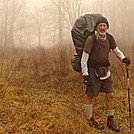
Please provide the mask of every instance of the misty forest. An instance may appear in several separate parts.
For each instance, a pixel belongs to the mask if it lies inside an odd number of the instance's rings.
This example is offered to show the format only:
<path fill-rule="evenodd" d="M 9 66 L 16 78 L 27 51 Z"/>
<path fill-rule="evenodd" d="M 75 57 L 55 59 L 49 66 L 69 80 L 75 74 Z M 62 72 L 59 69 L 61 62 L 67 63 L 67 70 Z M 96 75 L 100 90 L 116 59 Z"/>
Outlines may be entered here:
<path fill-rule="evenodd" d="M 3 134 L 13 133 L 18 134 L 103 134 L 114 134 L 115 132 L 107 128 L 106 124 L 107 120 L 107 112 L 105 98 L 104 94 L 100 92 L 99 96 L 94 98 L 93 107 L 93 113 L 96 120 L 105 126 L 104 130 L 98 130 L 93 127 L 89 127 L 85 114 L 84 103 L 85 93 L 86 87 L 83 83 L 83 79 L 82 74 L 73 70 L 71 64 L 71 60 L 75 52 L 75 48 L 71 36 L 71 30 L 77 18 L 83 15 L 96 13 L 105 16 L 109 22 L 109 27 L 108 32 L 113 35 L 119 48 L 124 54 L 127 57 L 131 60 L 131 64 L 128 67 L 130 82 L 130 108 L 129 110 L 128 91 L 128 84 L 126 70 L 126 65 L 122 62 L 110 51 L 110 61 L 111 65 L 110 68 L 112 76 L 114 92 L 115 92 L 115 121 L 119 126 L 122 134 L 134 134 L 134 68 L 133 64 L 134 54 L 133 55 L 134 48 L 134 40 L 133 36 L 134 30 L 134 18 L 133 14 L 134 4 L 132 0 L 0 0 L 0 133 Z M 132 130 L 130 130 L 130 121 L 132 126 Z"/>

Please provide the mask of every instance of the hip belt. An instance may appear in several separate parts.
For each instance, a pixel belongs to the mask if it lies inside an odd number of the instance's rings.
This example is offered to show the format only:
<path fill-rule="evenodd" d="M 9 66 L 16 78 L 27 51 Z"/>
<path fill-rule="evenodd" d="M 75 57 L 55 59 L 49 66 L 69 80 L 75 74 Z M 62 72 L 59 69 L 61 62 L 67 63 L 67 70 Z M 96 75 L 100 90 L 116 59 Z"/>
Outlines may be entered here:
<path fill-rule="evenodd" d="M 110 62 L 108 61 L 107 61 L 103 63 L 97 63 L 96 61 L 90 60 L 88 62 L 88 67 L 94 67 L 92 68 L 101 67 L 106 67 L 110 66 Z"/>

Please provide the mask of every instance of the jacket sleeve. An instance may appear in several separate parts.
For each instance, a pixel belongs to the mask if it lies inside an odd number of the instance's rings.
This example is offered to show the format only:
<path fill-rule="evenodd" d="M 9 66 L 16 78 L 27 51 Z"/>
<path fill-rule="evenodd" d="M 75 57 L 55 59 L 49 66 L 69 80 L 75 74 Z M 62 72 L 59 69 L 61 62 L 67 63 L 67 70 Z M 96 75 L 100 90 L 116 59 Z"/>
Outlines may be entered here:
<path fill-rule="evenodd" d="M 89 56 L 89 54 L 84 51 L 83 50 L 82 59 L 81 57 L 81 61 L 82 75 L 84 76 L 89 75 L 88 70 L 87 64 Z"/>
<path fill-rule="evenodd" d="M 125 57 L 121 50 L 117 47 L 113 49 L 113 53 L 122 61 L 123 57 L 124 59 Z"/>

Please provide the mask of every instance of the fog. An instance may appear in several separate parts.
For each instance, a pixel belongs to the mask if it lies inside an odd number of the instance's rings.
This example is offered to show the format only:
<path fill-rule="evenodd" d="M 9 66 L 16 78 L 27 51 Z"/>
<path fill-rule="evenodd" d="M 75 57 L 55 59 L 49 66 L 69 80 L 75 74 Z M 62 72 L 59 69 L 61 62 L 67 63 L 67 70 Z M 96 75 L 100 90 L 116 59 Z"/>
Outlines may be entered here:
<path fill-rule="evenodd" d="M 24 47 L 28 48 L 39 47 L 49 47 L 65 44 L 71 44 L 72 40 L 70 34 L 71 29 L 74 23 L 79 16 L 89 13 L 97 13 L 101 14 L 109 19 L 110 27 L 108 31 L 114 36 L 116 40 L 119 45 L 130 45 L 134 44 L 134 37 L 133 39 L 134 27 L 133 23 L 134 19 L 133 14 L 134 5 L 132 1 L 128 0 L 70 0 L 0 0 L 0 43 L 1 47 Z"/>

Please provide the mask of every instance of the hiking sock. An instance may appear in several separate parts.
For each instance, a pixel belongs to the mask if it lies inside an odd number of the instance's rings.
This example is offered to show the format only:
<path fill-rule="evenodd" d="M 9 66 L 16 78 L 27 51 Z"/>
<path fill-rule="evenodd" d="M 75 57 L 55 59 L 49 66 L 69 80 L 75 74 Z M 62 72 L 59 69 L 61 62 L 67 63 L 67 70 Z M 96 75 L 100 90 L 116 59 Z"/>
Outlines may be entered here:
<path fill-rule="evenodd" d="M 114 116 L 114 110 L 107 110 L 107 115 L 110 116 Z"/>
<path fill-rule="evenodd" d="M 88 119 L 90 120 L 92 116 L 92 104 L 88 105 L 84 105 L 87 118 Z"/>

